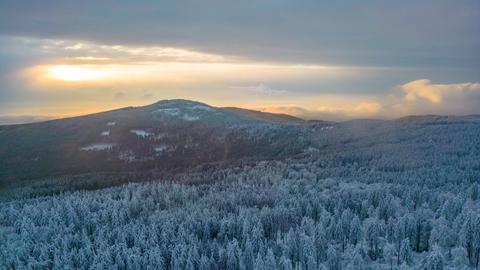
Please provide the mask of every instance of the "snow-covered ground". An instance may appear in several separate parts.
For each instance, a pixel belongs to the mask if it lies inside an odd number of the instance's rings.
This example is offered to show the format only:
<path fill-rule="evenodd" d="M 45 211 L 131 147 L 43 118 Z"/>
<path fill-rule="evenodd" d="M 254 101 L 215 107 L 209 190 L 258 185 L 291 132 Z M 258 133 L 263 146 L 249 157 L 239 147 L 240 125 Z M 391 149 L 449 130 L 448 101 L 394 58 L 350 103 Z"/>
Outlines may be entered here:
<path fill-rule="evenodd" d="M 321 127 L 320 130 L 328 130 L 333 129 L 333 126 L 328 126 L 324 127 Z"/>
<path fill-rule="evenodd" d="M 112 121 L 113 122 L 109 122 L 108 121 L 107 126 L 115 126 L 116 124 L 116 122 Z"/>
<path fill-rule="evenodd" d="M 135 161 L 135 156 L 133 152 L 131 151 L 124 151 L 120 153 L 118 157 L 121 160 L 129 162 Z"/>
<path fill-rule="evenodd" d="M 78 268 L 161 269 L 293 269 L 475 269 L 479 260 L 480 213 L 479 152 L 480 125 L 476 122 L 450 122 L 442 120 L 424 124 L 381 122 L 371 127 L 357 128 L 356 123 L 344 123 L 282 128 L 261 124 L 238 126 L 232 130 L 211 136 L 239 135 L 247 143 L 247 135 L 259 142 L 273 143 L 266 153 L 254 148 L 244 148 L 257 155 L 250 161 L 223 159 L 221 163 L 193 167 L 192 173 L 164 174 L 144 171 L 142 162 L 149 161 L 157 166 L 194 161 L 197 156 L 210 163 L 209 156 L 222 148 L 208 153 L 207 147 L 218 142 L 207 140 L 186 129 L 159 130 L 155 127 L 131 126 L 122 135 L 130 135 L 129 130 L 139 127 L 139 136 L 152 132 L 149 142 L 134 150 L 135 144 L 118 144 L 119 151 L 109 151 L 114 157 L 125 161 L 125 169 L 135 169 L 129 176 L 111 180 L 116 187 L 91 191 L 69 192 L 78 188 L 104 186 L 110 180 L 102 174 L 88 174 L 82 187 L 80 176 L 71 181 L 48 179 L 51 190 L 45 190 L 43 181 L 31 188 L 22 186 L 15 194 L 24 192 L 26 196 L 0 203 L 0 232 L 6 232 L 0 243 L 0 269 L 74 269 Z M 103 150 L 111 148 L 114 144 L 97 143 L 86 146 L 82 150 Z M 148 179 L 160 180 L 139 184 L 120 184 L 143 180 L 143 171 Z M 168 131 L 169 137 L 156 141 L 152 139 Z M 196 147 L 201 143 L 198 151 L 182 151 L 186 148 Z M 190 110 L 179 115 L 198 115 Z M 238 143 L 229 138 L 224 145 Z M 177 145 L 178 153 L 170 152 Z M 177 115 L 173 120 L 183 121 Z M 274 155 L 274 160 L 264 160 Z M 288 139 L 280 145 L 279 140 Z M 199 111 L 200 117 L 207 115 Z"/>
<path fill-rule="evenodd" d="M 113 143 L 96 143 L 98 144 L 93 144 L 80 148 L 81 150 L 86 151 L 95 151 L 108 150 L 114 147 L 116 145 Z"/>
<path fill-rule="evenodd" d="M 154 112 L 154 113 L 158 113 L 165 114 L 172 116 L 176 116 L 180 115 L 180 109 L 176 108 L 166 108 L 162 109 L 159 109 L 155 111 Z"/>
<path fill-rule="evenodd" d="M 155 114 L 160 114 L 168 116 L 176 117 L 186 121 L 195 121 L 199 120 L 202 116 L 202 113 L 215 111 L 215 109 L 207 106 L 201 105 L 196 104 L 196 105 L 187 106 L 183 106 L 178 108 L 161 108 L 154 111 L 152 112 Z"/>
<path fill-rule="evenodd" d="M 147 137 L 151 135 L 152 135 L 152 133 L 145 131 L 147 130 L 139 129 L 132 129 L 134 130 L 130 130 L 130 132 L 140 137 Z"/>
<path fill-rule="evenodd" d="M 187 114 L 184 114 L 181 118 L 186 121 L 195 121 L 200 119 L 200 117 L 199 116 L 195 116 Z"/>
<path fill-rule="evenodd" d="M 167 108 L 165 109 L 159 109 L 155 111 L 154 112 L 154 113 L 158 113 L 169 116 L 179 118 L 186 121 L 195 121 L 200 119 L 200 116 L 187 113 L 183 112 L 178 108 Z M 210 109 L 207 107 L 206 107 L 206 108 Z"/>
<path fill-rule="evenodd" d="M 104 136 L 109 136 L 110 134 L 110 130 L 105 131 L 101 132 L 101 134 L 99 135 Z"/>
<path fill-rule="evenodd" d="M 167 137 L 168 135 L 169 134 L 165 132 L 161 132 L 163 133 L 156 134 L 155 139 L 157 140 L 161 140 Z"/>
<path fill-rule="evenodd" d="M 161 144 L 163 145 L 158 145 L 154 148 L 156 152 L 164 152 L 168 150 L 169 150 L 170 146 L 165 144 Z"/>

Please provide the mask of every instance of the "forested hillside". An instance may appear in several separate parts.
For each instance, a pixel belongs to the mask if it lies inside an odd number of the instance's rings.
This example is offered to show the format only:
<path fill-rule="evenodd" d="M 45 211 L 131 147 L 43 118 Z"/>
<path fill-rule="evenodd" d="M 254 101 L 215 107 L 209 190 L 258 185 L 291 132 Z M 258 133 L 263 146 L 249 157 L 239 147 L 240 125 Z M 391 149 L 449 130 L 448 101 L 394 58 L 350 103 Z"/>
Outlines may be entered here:
<path fill-rule="evenodd" d="M 0 264 L 6 269 L 308 269 L 478 269 L 480 257 L 480 126 L 478 117 L 449 118 L 445 117 L 414 117 L 390 121 L 361 120 L 327 125 L 308 125 L 308 132 L 291 139 L 307 141 L 301 153 L 260 161 L 245 161 L 204 167 L 144 183 L 136 183 L 90 191 L 85 190 L 59 189 L 48 195 L 40 195 L 31 190 L 16 189 L 0 203 Z"/>
<path fill-rule="evenodd" d="M 57 178 L 68 175 L 133 173 L 182 171 L 203 164 L 213 162 L 228 162 L 246 158 L 258 160 L 277 158 L 281 155 L 286 156 L 301 152 L 305 144 L 304 140 L 291 140 L 309 130 L 304 121 L 295 117 L 230 108 L 219 108 L 188 100 L 164 100 L 147 106 L 126 108 L 89 115 L 37 123 L 20 125 L 0 126 L 0 187 L 18 184 L 24 186 L 26 181 L 33 181 L 53 177 Z"/>

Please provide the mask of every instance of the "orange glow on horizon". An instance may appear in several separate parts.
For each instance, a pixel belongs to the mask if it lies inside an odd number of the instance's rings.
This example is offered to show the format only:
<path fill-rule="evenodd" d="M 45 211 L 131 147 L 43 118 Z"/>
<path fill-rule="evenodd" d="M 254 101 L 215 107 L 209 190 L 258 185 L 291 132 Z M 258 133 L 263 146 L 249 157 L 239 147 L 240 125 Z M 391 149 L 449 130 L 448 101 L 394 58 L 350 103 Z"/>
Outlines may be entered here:
<path fill-rule="evenodd" d="M 197 84 L 201 82 L 207 83 L 220 81 L 253 80 L 260 80 L 276 78 L 302 78 L 307 77 L 330 76 L 360 75 L 361 72 L 332 66 L 274 64 L 264 63 L 246 62 L 242 63 L 224 62 L 207 62 L 203 63 L 183 62 L 144 62 L 92 64 L 76 64 L 68 63 L 49 64 L 32 67 L 26 70 L 27 77 L 32 82 L 40 82 L 48 86 L 56 82 L 62 82 L 76 86 L 81 82 L 88 83 L 88 88 L 97 84 L 102 85 L 121 82 L 126 84 L 177 83 L 192 83 Z"/>
<path fill-rule="evenodd" d="M 54 79 L 66 81 L 87 81 L 103 79 L 113 75 L 111 71 L 98 69 L 87 68 L 80 66 L 57 65 L 59 66 L 51 66 L 47 68 L 48 76 Z"/>

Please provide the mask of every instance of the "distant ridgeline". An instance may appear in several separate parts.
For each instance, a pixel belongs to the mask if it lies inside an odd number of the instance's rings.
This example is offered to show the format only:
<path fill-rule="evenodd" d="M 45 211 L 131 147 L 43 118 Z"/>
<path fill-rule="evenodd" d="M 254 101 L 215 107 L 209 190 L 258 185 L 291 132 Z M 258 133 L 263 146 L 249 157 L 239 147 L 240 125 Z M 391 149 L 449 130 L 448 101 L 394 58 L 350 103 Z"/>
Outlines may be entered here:
<path fill-rule="evenodd" d="M 4 186 L 0 194 L 0 269 L 308 269 L 477 269 L 480 261 L 480 116 L 455 117 L 421 116 L 388 121 L 358 120 L 338 123 L 306 122 L 292 117 L 228 108 L 216 108 L 196 102 L 173 100 L 138 108 L 130 108 L 88 116 L 35 124 L 0 127 L 0 172 Z M 147 179 L 156 181 L 118 185 L 130 182 L 141 182 Z"/>

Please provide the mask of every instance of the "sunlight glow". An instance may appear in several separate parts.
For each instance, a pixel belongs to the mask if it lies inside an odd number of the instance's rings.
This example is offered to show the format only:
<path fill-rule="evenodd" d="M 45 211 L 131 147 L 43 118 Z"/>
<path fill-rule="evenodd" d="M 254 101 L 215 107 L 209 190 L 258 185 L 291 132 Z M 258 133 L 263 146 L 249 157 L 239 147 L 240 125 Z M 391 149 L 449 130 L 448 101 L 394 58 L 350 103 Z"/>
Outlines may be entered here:
<path fill-rule="evenodd" d="M 369 67 L 343 66 L 273 62 L 265 62 L 243 59 L 238 57 L 213 54 L 181 48 L 150 46 L 139 47 L 135 46 L 100 44 L 90 42 L 62 40 L 29 40 L 29 42 L 37 42 L 44 52 L 54 56 L 41 65 L 33 66 L 22 71 L 24 76 L 39 89 L 75 89 L 90 89 L 100 87 L 144 87 L 157 87 L 167 85 L 173 88 L 184 88 L 188 85 L 236 84 L 243 81 L 252 81 L 256 83 L 276 79 L 306 80 L 321 77 L 329 78 L 351 76 L 362 76 L 373 71 Z M 266 88 L 259 91 L 266 92 Z M 271 88 L 267 93 L 272 93 Z"/>
<path fill-rule="evenodd" d="M 69 81 L 87 81 L 94 80 L 103 79 L 112 75 L 110 71 L 106 70 L 87 68 L 89 67 L 75 66 L 60 65 L 48 67 L 48 72 L 50 77 L 58 80 Z"/>
<path fill-rule="evenodd" d="M 132 63 L 81 64 L 82 65 L 70 64 L 50 65 L 35 67 L 32 70 L 37 70 L 33 74 L 47 80 L 70 82 L 114 82 L 123 81 L 128 83 L 151 82 L 169 82 L 204 81 L 233 80 L 241 78 L 260 79 L 279 77 L 280 78 L 304 76 L 324 76 L 345 75 L 353 72 L 348 70 L 335 67 L 317 66 L 318 65 L 305 66 L 281 64 L 255 63 L 204 62 L 203 62 L 130 62 Z"/>

